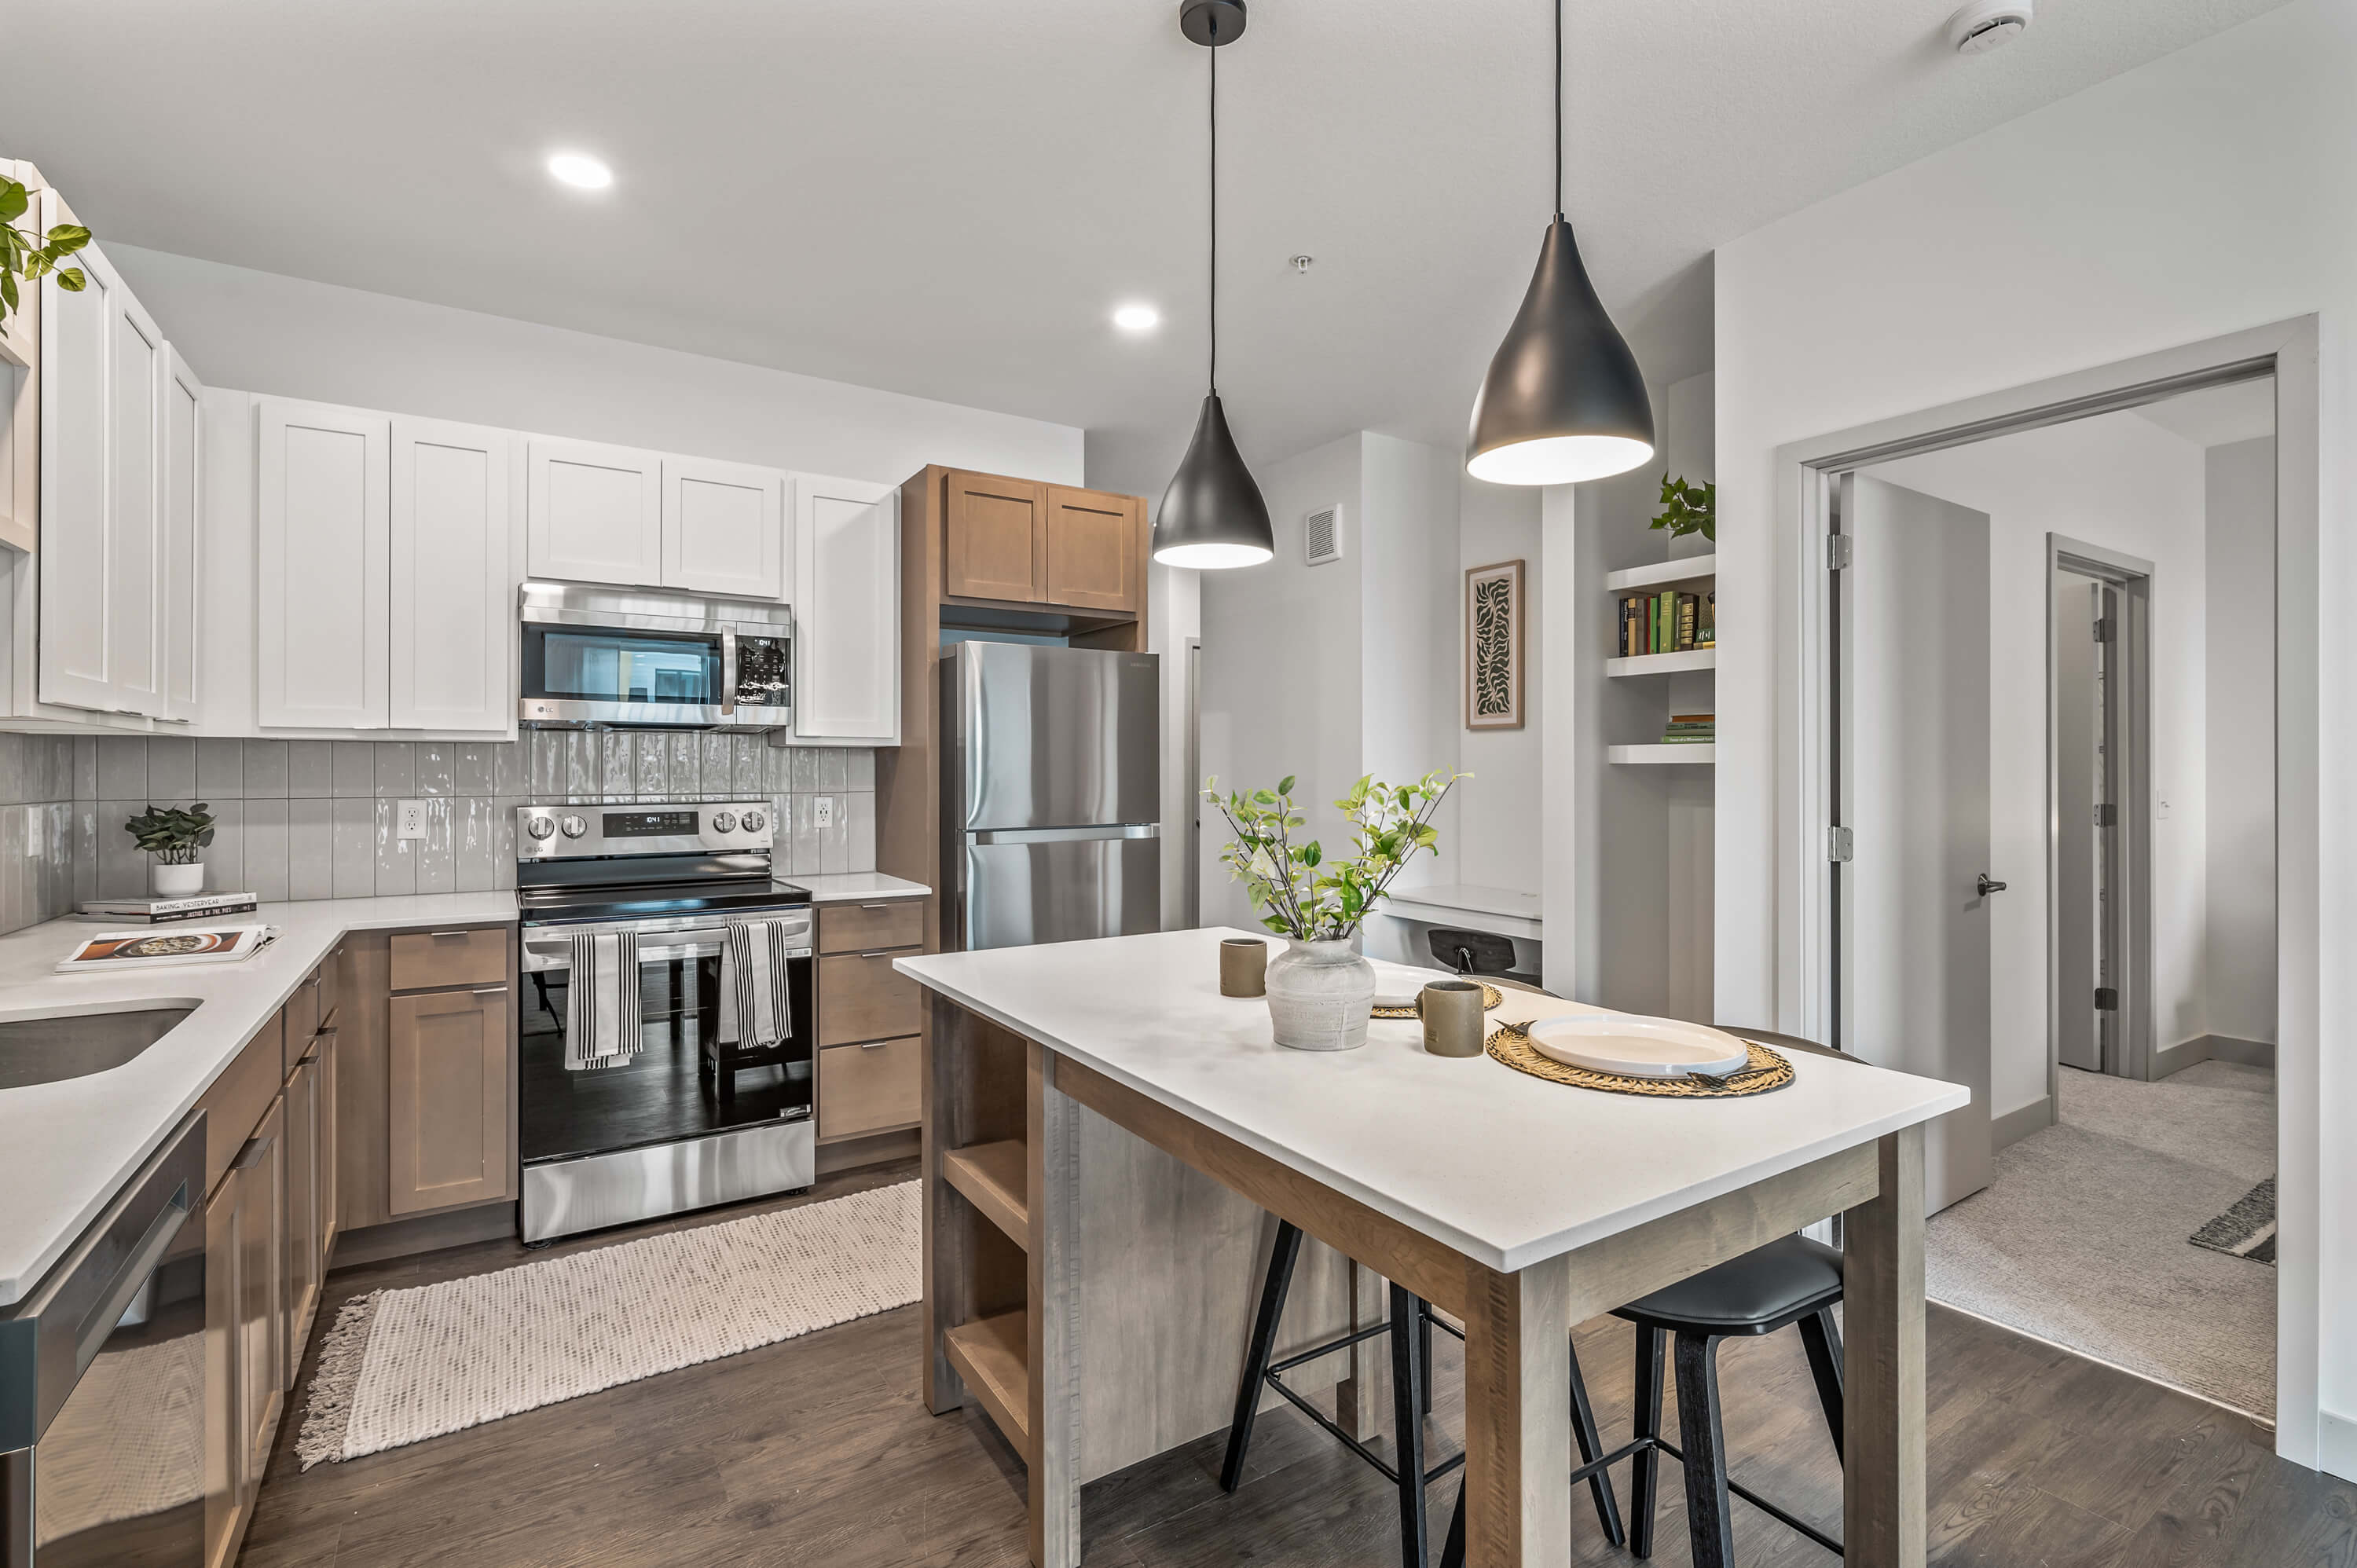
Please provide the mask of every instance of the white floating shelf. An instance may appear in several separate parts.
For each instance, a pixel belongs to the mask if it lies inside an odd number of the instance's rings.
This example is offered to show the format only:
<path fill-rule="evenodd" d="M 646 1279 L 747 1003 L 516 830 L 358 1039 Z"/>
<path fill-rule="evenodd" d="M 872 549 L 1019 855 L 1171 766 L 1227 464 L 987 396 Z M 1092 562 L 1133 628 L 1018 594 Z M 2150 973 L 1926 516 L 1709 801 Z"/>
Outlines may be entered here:
<path fill-rule="evenodd" d="M 1674 652 L 1607 659 L 1606 674 L 1613 677 L 1670 673 L 1703 670 L 1716 670 L 1716 648 Z"/>
<path fill-rule="evenodd" d="M 1708 554 L 1694 555 L 1609 573 L 1605 580 L 1607 589 L 1616 592 L 1649 588 L 1664 588 L 1675 585 L 1716 584 L 1716 553 Z"/>
<path fill-rule="evenodd" d="M 1618 765 L 1715 765 L 1715 741 L 1639 745 L 1615 745 L 1608 747 L 1609 762 Z"/>

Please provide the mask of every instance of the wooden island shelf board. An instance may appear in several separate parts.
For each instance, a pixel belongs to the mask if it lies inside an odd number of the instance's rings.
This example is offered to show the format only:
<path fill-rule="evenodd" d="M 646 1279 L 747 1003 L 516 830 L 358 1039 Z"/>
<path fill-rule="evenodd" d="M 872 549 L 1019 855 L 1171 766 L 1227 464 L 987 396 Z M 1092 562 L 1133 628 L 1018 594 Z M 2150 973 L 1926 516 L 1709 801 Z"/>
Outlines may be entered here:
<path fill-rule="evenodd" d="M 1851 1564 L 1921 1568 L 1925 1557 L 1921 1128 L 1969 1101 L 1965 1090 L 1833 1057 L 1808 1058 L 1777 1096 L 1695 1101 L 1591 1094 L 1525 1076 L 1492 1060 L 1427 1056 L 1415 1022 L 1376 1021 L 1365 1047 L 1332 1059 L 1273 1046 L 1265 1003 L 1217 994 L 1218 929 L 901 959 L 896 966 L 931 991 L 924 1124 L 926 1403 L 937 1414 L 978 1402 L 1026 1458 L 1032 1562 L 1045 1568 L 1080 1563 L 1082 1484 L 1228 1425 L 1261 1271 L 1279 1218 L 1311 1237 L 1280 1329 L 1277 1351 L 1372 1325 L 1360 1270 L 1402 1285 L 1466 1325 L 1466 1560 L 1470 1568 L 1557 1568 L 1571 1552 L 1569 1337 L 1572 1326 L 1837 1212 L 1846 1217 L 1845 1535 Z M 1335 1398 L 1347 1429 L 1389 1402 L 1351 1369 Z M 1524 1020 L 1580 1004 L 1510 992 L 1500 1015 Z"/>

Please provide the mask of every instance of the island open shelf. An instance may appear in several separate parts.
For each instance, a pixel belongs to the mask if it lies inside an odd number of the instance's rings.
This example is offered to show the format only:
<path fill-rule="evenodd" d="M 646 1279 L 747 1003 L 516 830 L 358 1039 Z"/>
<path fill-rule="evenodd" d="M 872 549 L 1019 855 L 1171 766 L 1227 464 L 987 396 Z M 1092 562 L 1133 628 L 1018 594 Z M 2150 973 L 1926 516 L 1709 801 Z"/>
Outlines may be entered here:
<path fill-rule="evenodd" d="M 1012 1446 L 1029 1460 L 1034 1454 L 1029 1420 L 1029 1377 L 1028 1365 L 1026 1311 L 1017 1309 L 954 1326 L 944 1331 L 944 1348 L 951 1364 Z"/>
<path fill-rule="evenodd" d="M 1028 1224 L 1025 1146 L 1020 1140 L 1008 1139 L 971 1146 L 946 1153 L 943 1162 L 943 1178 L 1016 1243 L 1028 1251 Z"/>

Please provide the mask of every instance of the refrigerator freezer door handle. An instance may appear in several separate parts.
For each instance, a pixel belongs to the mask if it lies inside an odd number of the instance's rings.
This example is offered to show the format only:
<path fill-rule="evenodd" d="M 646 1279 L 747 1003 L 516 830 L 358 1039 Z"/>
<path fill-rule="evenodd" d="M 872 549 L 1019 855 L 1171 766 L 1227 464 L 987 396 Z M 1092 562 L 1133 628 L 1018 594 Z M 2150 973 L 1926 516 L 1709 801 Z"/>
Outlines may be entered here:
<path fill-rule="evenodd" d="M 1149 822 L 1077 827 L 980 830 L 969 831 L 965 836 L 974 844 L 1008 844 L 1158 838 L 1160 824 Z"/>

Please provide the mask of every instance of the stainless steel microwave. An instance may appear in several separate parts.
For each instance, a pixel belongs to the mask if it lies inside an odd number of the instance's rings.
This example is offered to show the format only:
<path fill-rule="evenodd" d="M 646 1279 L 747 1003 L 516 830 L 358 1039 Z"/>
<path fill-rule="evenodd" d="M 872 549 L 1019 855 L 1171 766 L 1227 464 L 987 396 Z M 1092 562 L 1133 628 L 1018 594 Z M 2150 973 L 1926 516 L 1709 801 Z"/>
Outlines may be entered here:
<path fill-rule="evenodd" d="M 520 590 L 520 722 L 526 727 L 613 725 L 780 728 L 791 723 L 792 617 L 789 606 L 758 601 L 716 599 L 666 592 L 526 582 Z"/>

